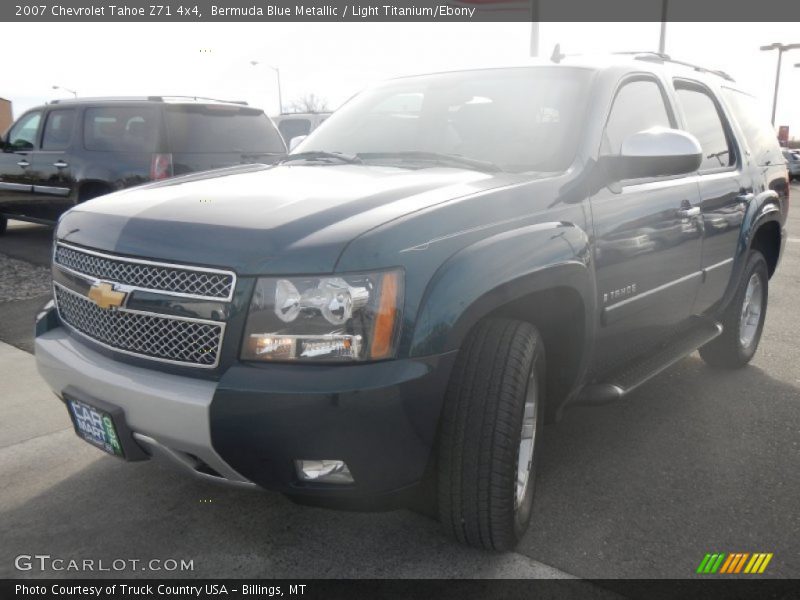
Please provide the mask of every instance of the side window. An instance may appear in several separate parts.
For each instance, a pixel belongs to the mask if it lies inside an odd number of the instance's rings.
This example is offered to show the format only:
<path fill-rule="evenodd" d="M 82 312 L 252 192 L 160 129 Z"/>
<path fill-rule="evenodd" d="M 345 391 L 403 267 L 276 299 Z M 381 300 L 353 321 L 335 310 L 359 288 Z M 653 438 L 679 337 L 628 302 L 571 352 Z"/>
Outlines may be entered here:
<path fill-rule="evenodd" d="M 62 150 L 68 147 L 72 136 L 75 117 L 75 109 L 60 109 L 51 111 L 48 115 L 45 124 L 42 142 L 42 150 Z"/>
<path fill-rule="evenodd" d="M 84 134 L 84 146 L 87 150 L 100 151 L 133 152 L 155 152 L 157 144 L 159 129 L 158 111 L 152 107 L 104 107 L 100 108 L 88 108 L 85 112 L 83 128 Z"/>
<path fill-rule="evenodd" d="M 729 88 L 723 88 L 723 95 L 726 102 L 742 130 L 750 150 L 752 159 L 759 165 L 779 164 L 781 153 L 780 147 L 773 127 L 767 119 L 760 117 L 760 112 L 755 98 L 740 91 Z"/>
<path fill-rule="evenodd" d="M 632 81 L 623 85 L 617 93 L 605 129 L 601 149 L 601 155 L 619 155 L 622 143 L 629 135 L 657 126 L 672 128 L 672 121 L 666 107 L 660 86 L 656 81 L 648 79 Z"/>
<path fill-rule="evenodd" d="M 8 141 L 12 151 L 26 150 L 30 150 L 34 148 L 36 144 L 36 137 L 41 117 L 41 112 L 37 112 L 29 113 L 21 118 L 11 129 L 8 136 Z"/>
<path fill-rule="evenodd" d="M 698 139 L 703 152 L 703 158 L 699 171 L 713 170 L 733 165 L 735 161 L 735 154 L 727 135 L 720 112 L 714 99 L 710 96 L 708 91 L 676 81 L 676 90 L 679 103 L 686 118 L 688 131 Z"/>

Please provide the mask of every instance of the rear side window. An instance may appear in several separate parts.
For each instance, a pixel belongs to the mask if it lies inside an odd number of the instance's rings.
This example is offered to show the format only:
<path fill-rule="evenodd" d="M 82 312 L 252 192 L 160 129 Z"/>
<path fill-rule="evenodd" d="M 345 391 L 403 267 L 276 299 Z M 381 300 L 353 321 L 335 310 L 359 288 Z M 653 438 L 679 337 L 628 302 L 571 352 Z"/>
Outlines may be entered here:
<path fill-rule="evenodd" d="M 619 155 L 623 141 L 631 135 L 656 126 L 672 128 L 672 121 L 666 107 L 659 84 L 652 80 L 645 79 L 632 81 L 624 84 L 617 93 L 605 128 L 601 150 L 601 154 L 608 155 Z"/>
<path fill-rule="evenodd" d="M 728 88 L 723 88 L 723 96 L 726 102 L 743 132 L 753 160 L 759 165 L 781 164 L 782 160 L 780 147 L 773 126 L 765 119 L 761 118 L 755 98 L 742 92 Z"/>
<path fill-rule="evenodd" d="M 280 122 L 278 126 L 280 132 L 287 143 L 293 138 L 295 137 L 309 134 L 311 129 L 311 122 L 307 119 L 285 119 Z"/>
<path fill-rule="evenodd" d="M 113 107 L 89 108 L 85 111 L 84 124 L 84 145 L 87 150 L 119 152 L 140 152 L 151 153 L 156 151 L 159 129 L 158 110 L 154 107 Z"/>
<path fill-rule="evenodd" d="M 262 110 L 243 107 L 223 105 L 210 105 L 188 106 L 167 106 L 166 115 L 172 153 L 230 153 L 281 154 L 285 153 L 285 147 L 280 135 Z"/>
<path fill-rule="evenodd" d="M 75 118 L 75 109 L 59 109 L 51 111 L 47 117 L 43 134 L 42 145 L 42 150 L 64 150 L 69 146 L 72 136 Z"/>
<path fill-rule="evenodd" d="M 688 131 L 698 139 L 703 152 L 703 156 L 699 171 L 707 171 L 727 167 L 735 164 L 735 155 L 719 110 L 716 103 L 707 90 L 688 84 L 676 82 L 676 91 L 678 100 L 686 119 Z"/>

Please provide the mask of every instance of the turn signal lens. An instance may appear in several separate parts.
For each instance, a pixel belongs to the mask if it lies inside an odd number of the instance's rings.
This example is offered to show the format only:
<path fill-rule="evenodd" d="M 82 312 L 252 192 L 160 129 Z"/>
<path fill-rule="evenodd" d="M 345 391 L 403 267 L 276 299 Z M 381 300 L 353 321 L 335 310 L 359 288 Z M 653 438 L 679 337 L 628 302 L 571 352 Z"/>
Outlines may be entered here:
<path fill-rule="evenodd" d="M 379 302 L 370 353 L 370 357 L 374 359 L 387 358 L 391 353 L 393 337 L 397 321 L 397 307 L 395 303 L 398 294 L 399 284 L 397 271 L 385 275 L 382 279 Z"/>

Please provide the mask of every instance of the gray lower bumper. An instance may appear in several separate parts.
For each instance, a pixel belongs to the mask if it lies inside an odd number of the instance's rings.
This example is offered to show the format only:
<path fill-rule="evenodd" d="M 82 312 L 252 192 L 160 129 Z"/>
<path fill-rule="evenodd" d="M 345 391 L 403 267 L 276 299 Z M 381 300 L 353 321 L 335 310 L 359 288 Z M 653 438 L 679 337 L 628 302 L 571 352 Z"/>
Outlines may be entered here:
<path fill-rule="evenodd" d="M 174 464 L 201 478 L 247 486 L 256 487 L 224 462 L 213 449 L 210 434 L 209 409 L 216 387 L 216 382 L 172 375 L 131 366 L 111 360 L 73 339 L 63 328 L 59 327 L 42 334 L 35 340 L 35 351 L 39 372 L 59 397 L 66 391 L 108 402 L 123 409 L 127 425 L 134 433 L 134 438 L 152 455 L 169 459 Z M 206 465 L 220 476 L 210 474 Z"/>

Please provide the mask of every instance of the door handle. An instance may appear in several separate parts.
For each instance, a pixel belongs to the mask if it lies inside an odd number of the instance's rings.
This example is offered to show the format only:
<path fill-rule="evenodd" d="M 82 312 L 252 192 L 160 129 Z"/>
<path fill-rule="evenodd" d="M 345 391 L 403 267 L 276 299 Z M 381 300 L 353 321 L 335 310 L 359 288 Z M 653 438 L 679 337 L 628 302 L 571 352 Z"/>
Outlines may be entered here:
<path fill-rule="evenodd" d="M 682 208 L 677 210 L 678 216 L 683 218 L 694 217 L 701 215 L 701 208 L 698 206 L 688 208 Z"/>
<path fill-rule="evenodd" d="M 60 169 L 65 168 L 69 166 L 68 163 L 62 160 L 60 160 L 53 163 L 53 166 Z"/>
<path fill-rule="evenodd" d="M 29 166 L 30 166 L 30 164 L 27 160 L 23 159 L 17 162 L 18 167 L 19 166 L 25 168 Z"/>

